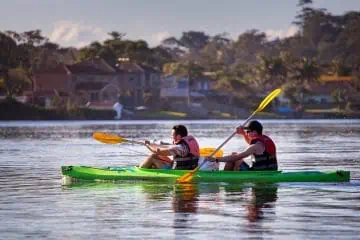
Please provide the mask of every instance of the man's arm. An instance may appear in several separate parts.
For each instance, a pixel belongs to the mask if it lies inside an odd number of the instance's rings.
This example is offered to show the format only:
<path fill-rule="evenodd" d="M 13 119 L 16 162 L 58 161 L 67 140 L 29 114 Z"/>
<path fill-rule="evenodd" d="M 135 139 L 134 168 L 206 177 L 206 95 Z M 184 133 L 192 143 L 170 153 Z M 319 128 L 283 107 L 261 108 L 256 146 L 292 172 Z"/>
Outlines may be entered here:
<path fill-rule="evenodd" d="M 208 158 L 209 161 L 216 161 L 216 160 L 220 162 L 234 162 L 238 160 L 240 160 L 249 156 L 253 154 L 258 154 L 263 152 L 264 150 L 264 146 L 260 143 L 257 143 L 250 145 L 245 151 L 235 154 L 219 158 Z"/>
<path fill-rule="evenodd" d="M 146 143 L 145 146 L 152 152 L 157 154 L 162 155 L 168 156 L 170 154 L 167 154 L 169 147 L 169 146 L 160 145 L 147 142 L 144 143 Z"/>

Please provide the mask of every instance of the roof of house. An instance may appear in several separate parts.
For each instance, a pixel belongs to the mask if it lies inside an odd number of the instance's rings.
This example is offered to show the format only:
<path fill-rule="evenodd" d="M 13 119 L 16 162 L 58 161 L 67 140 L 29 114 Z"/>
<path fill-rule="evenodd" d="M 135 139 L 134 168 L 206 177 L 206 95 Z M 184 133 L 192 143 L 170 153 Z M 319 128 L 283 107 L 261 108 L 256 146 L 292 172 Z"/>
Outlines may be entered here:
<path fill-rule="evenodd" d="M 93 59 L 91 60 L 85 61 L 77 64 L 71 65 L 67 65 L 68 69 L 70 70 L 72 74 L 94 74 L 99 75 L 112 74 L 116 72 L 117 71 L 113 68 L 102 59 Z"/>
<path fill-rule="evenodd" d="M 66 64 L 58 64 L 58 65 L 48 68 L 36 70 L 35 75 L 38 74 L 70 74 L 70 71 Z"/>
<path fill-rule="evenodd" d="M 353 77 L 351 76 L 345 76 L 331 75 L 327 75 L 323 74 L 325 75 L 321 75 L 319 79 L 322 82 L 330 82 L 334 81 L 336 82 L 341 81 L 339 82 L 343 81 L 345 82 L 348 81 L 352 81 L 353 79 Z"/>
<path fill-rule="evenodd" d="M 140 73 L 144 72 L 144 69 L 137 64 L 132 62 L 120 62 L 115 65 L 117 69 L 118 69 L 124 72 L 131 73 Z"/>
<path fill-rule="evenodd" d="M 38 74 L 42 74 L 46 73 L 53 74 L 87 74 L 102 75 L 120 73 L 141 73 L 145 72 L 156 73 L 160 73 L 160 72 L 149 66 L 144 65 L 129 61 L 123 62 L 118 62 L 109 60 L 105 60 L 101 58 L 96 58 L 84 61 L 79 63 L 70 65 L 60 64 L 52 68 L 44 69 L 37 71 Z"/>

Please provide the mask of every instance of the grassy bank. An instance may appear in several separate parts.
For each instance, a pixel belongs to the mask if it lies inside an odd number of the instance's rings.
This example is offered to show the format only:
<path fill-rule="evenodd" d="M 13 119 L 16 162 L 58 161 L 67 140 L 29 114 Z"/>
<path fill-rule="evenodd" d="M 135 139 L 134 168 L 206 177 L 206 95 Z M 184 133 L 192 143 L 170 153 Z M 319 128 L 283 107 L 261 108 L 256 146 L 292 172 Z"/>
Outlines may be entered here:
<path fill-rule="evenodd" d="M 331 108 L 327 109 L 306 109 L 303 115 L 304 118 L 317 118 L 328 119 L 347 118 L 353 119 L 357 118 L 360 118 L 360 112 L 358 111 L 349 110 L 336 108 Z"/>

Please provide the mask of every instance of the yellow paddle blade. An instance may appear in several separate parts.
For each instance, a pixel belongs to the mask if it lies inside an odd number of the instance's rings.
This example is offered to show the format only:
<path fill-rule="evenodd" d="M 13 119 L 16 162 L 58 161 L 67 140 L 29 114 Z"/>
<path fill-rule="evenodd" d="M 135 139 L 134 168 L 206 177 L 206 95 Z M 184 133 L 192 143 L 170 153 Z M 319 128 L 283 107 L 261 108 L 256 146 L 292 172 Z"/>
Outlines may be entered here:
<path fill-rule="evenodd" d="M 217 148 L 207 147 L 205 148 L 200 148 L 200 156 L 202 156 L 206 157 L 211 155 L 216 149 Z M 215 156 L 212 157 L 218 158 L 223 156 L 223 149 L 222 151 L 221 149 L 216 152 Z"/>
<path fill-rule="evenodd" d="M 93 134 L 93 138 L 101 142 L 108 144 L 117 144 L 125 142 L 139 143 L 140 145 L 140 142 L 131 141 L 127 139 L 121 137 L 117 135 L 113 135 L 105 133 L 96 132 Z M 205 156 L 203 157 L 210 156 L 215 150 L 215 148 L 211 147 L 203 147 L 205 148 L 200 148 L 200 156 Z M 223 151 L 220 149 L 216 154 L 214 157 L 222 157 L 223 155 Z"/>
<path fill-rule="evenodd" d="M 261 111 L 276 97 L 283 91 L 281 90 L 283 89 L 279 88 L 277 89 L 276 89 L 269 94 L 267 96 L 260 104 L 256 110 L 255 112 L 257 112 Z"/>
<path fill-rule="evenodd" d="M 106 133 L 95 132 L 93 135 L 93 138 L 101 142 L 109 144 L 116 144 L 124 142 L 127 142 L 128 140 L 119 136 L 115 135 L 106 134 Z"/>
<path fill-rule="evenodd" d="M 179 183 L 183 184 L 190 183 L 192 182 L 196 172 L 198 171 L 199 167 L 198 167 L 194 169 L 188 173 L 185 174 L 177 179 L 176 182 Z"/>

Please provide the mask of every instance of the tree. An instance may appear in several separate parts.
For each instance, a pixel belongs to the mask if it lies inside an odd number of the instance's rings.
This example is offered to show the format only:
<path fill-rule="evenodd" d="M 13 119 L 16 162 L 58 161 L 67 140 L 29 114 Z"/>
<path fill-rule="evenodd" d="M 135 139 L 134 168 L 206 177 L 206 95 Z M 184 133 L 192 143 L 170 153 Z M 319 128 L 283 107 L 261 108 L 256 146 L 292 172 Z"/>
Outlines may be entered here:
<path fill-rule="evenodd" d="M 235 61 L 239 60 L 244 61 L 250 63 L 256 63 L 257 61 L 256 55 L 263 53 L 265 48 L 264 44 L 266 41 L 266 34 L 255 29 L 254 29 L 247 31 L 239 36 L 237 40 L 237 41 L 232 44 L 232 50 L 234 51 L 235 57 Z"/>
<path fill-rule="evenodd" d="M 92 59 L 96 57 L 99 53 L 102 48 L 102 44 L 97 41 L 95 41 L 88 45 L 80 49 L 80 61 L 85 60 Z"/>
<path fill-rule="evenodd" d="M 0 50 L 1 48 L 0 55 L 0 79 L 2 79 L 2 86 L 5 90 L 6 95 L 9 97 L 13 97 L 14 93 L 12 85 L 13 85 L 11 80 L 9 77 L 9 73 L 10 69 L 14 68 L 18 65 L 17 44 L 12 38 L 1 32 L 0 33 Z"/>
<path fill-rule="evenodd" d="M 298 81 L 298 83 L 307 85 L 311 83 L 313 83 L 319 79 L 321 70 L 316 61 L 316 59 L 312 58 L 302 58 L 297 65 L 296 69 L 295 67 L 296 75 L 295 77 Z"/>
<path fill-rule="evenodd" d="M 308 92 L 312 84 L 317 82 L 320 76 L 321 71 L 319 66 L 314 58 L 303 58 L 296 63 L 293 70 L 293 74 L 290 81 L 285 85 L 285 95 L 291 99 L 294 103 L 298 103 L 303 104 L 304 94 Z"/>
<path fill-rule="evenodd" d="M 13 98 L 16 94 L 21 94 L 23 90 L 27 87 L 29 83 L 28 79 L 24 70 L 20 68 L 13 68 L 9 70 L 8 77 L 4 78 L 4 82 L 5 92 L 8 97 Z"/>
<path fill-rule="evenodd" d="M 200 61 L 201 65 L 203 65 L 206 70 L 207 71 L 211 72 L 215 72 L 223 68 L 224 65 L 230 63 L 231 61 L 228 54 L 228 47 L 231 40 L 228 38 L 226 33 L 222 33 L 224 34 L 218 34 L 213 37 L 211 37 L 211 41 L 204 46 L 200 53 L 199 63 Z"/>
<path fill-rule="evenodd" d="M 210 40 L 210 36 L 204 33 L 205 32 L 193 31 L 189 31 L 187 32 L 183 32 L 181 37 L 180 38 L 170 37 L 162 41 L 162 42 L 161 46 L 165 49 L 172 55 L 174 59 L 180 59 L 185 56 L 188 57 L 188 56 L 192 57 L 197 56 L 195 57 L 199 57 L 200 51 L 208 44 Z"/>
<path fill-rule="evenodd" d="M 341 109 L 342 102 L 343 103 L 347 101 L 348 92 L 344 89 L 337 89 L 335 90 L 331 93 L 331 95 L 337 104 L 339 109 Z"/>
<path fill-rule="evenodd" d="M 351 74 L 351 68 L 345 65 L 344 60 L 339 58 L 337 58 L 333 60 L 332 59 L 330 67 L 332 72 L 333 73 L 339 76 L 350 76 Z"/>
<path fill-rule="evenodd" d="M 183 32 L 181 37 L 178 39 L 174 38 L 176 37 L 171 37 L 164 40 L 163 39 L 163 44 L 168 45 L 172 45 L 172 46 L 185 48 L 186 50 L 190 52 L 199 51 L 209 42 L 210 38 L 211 37 L 203 32 L 195 31 L 189 31 L 187 32 Z"/>
<path fill-rule="evenodd" d="M 17 54 L 19 61 L 20 67 L 24 70 L 27 77 L 31 83 L 31 87 L 32 97 L 33 99 L 34 87 L 34 80 L 33 76 L 34 72 L 38 66 L 40 57 L 43 51 L 43 47 L 48 41 L 47 37 L 42 36 L 41 30 L 32 30 L 30 31 L 26 31 L 19 34 L 15 32 L 8 31 L 8 35 L 13 37 L 13 41 L 14 40 L 18 42 L 18 50 Z M 53 43 L 52 45 L 45 45 L 45 47 L 56 47 Z"/>
<path fill-rule="evenodd" d="M 338 54 L 339 57 L 344 60 L 345 63 L 360 72 L 360 12 L 349 12 L 342 17 L 342 21 L 343 23 L 342 27 L 343 31 L 339 34 L 336 43 L 336 49 L 339 49 Z"/>
<path fill-rule="evenodd" d="M 126 33 L 121 33 L 116 31 L 112 31 L 107 34 L 109 35 L 113 38 L 110 40 L 123 40 L 123 39 L 126 35 Z"/>

